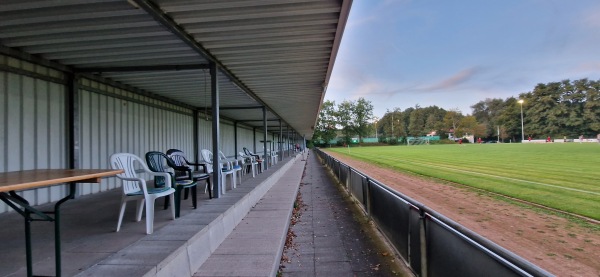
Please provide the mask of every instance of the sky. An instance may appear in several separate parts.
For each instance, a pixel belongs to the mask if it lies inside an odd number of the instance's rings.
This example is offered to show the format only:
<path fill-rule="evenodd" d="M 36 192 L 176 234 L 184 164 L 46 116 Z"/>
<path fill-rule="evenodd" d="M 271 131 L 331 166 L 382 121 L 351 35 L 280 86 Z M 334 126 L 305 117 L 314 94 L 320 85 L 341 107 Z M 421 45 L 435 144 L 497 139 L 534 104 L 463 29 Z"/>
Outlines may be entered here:
<path fill-rule="evenodd" d="M 338 104 L 345 100 L 353 101 L 363 97 L 374 105 L 374 116 L 381 118 L 387 110 L 399 108 L 438 106 L 447 110 L 458 109 L 465 115 L 472 113 L 471 106 L 487 98 L 518 98 L 518 94 L 532 91 L 536 84 L 586 78 L 600 81 L 600 0 L 510 0 L 492 1 L 470 0 L 354 0 L 326 93 L 325 98 Z"/>

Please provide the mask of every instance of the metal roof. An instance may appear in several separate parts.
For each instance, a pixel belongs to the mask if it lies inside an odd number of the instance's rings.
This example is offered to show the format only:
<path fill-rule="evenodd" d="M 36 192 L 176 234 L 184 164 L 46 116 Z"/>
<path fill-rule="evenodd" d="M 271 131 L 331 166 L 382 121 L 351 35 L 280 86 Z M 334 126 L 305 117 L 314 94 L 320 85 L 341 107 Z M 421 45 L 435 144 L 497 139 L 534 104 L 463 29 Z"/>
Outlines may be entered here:
<path fill-rule="evenodd" d="M 0 5 L 0 45 L 16 51 L 49 60 L 65 66 L 74 72 L 85 72 L 99 75 L 203 110 L 210 108 L 210 76 L 206 65 L 211 61 L 219 65 L 220 107 L 248 107 L 267 106 L 267 119 L 281 119 L 300 134 L 310 138 L 326 89 L 350 9 L 352 0 L 83 0 L 1 0 Z M 220 114 L 234 120 L 262 120 L 262 111 L 258 109 L 223 109 Z M 261 126 L 262 122 L 247 121 L 249 125 Z"/>

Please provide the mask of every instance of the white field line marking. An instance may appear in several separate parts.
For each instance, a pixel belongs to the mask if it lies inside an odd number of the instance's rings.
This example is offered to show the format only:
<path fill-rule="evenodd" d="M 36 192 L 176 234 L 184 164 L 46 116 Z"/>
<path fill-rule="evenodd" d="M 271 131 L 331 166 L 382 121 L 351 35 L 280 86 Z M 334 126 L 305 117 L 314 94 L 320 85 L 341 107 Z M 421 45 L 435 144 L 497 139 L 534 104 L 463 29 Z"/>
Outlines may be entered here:
<path fill-rule="evenodd" d="M 427 166 L 435 168 L 442 168 L 447 169 L 451 171 L 455 171 L 485 176 L 492 177 L 514 181 L 522 182 L 537 185 L 556 188 L 584 193 L 596 195 L 600 196 L 600 193 L 596 192 L 578 189 L 566 187 L 537 182 L 525 180 L 513 178 L 501 176 L 484 173 L 475 172 L 471 171 L 458 169 L 450 167 L 429 164 L 425 163 L 411 162 L 410 163 L 418 164 L 423 166 Z"/>

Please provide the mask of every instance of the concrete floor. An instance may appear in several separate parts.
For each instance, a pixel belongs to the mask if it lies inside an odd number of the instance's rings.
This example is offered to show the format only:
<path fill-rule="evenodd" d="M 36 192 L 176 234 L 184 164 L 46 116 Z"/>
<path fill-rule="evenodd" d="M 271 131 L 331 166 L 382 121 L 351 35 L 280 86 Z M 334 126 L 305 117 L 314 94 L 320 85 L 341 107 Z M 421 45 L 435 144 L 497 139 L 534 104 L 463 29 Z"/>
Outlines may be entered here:
<path fill-rule="evenodd" d="M 120 232 L 115 232 L 118 216 L 120 198 L 122 193 L 120 189 L 93 195 L 82 196 L 64 203 L 61 208 L 61 222 L 62 274 L 68 276 L 98 272 L 91 267 L 95 265 L 110 264 L 110 260 L 119 260 L 111 264 L 122 264 L 122 272 L 141 276 L 164 260 L 169 253 L 185 244 L 213 222 L 223 220 L 225 212 L 228 211 L 240 219 L 244 216 L 232 211 L 239 210 L 236 206 L 253 204 L 246 201 L 249 195 L 255 195 L 258 188 L 265 189 L 262 185 L 277 175 L 286 164 L 294 161 L 295 157 L 285 159 L 254 178 L 250 174 L 243 176 L 243 183 L 233 190 L 229 189 L 223 197 L 209 200 L 202 188 L 198 190 L 198 207 L 195 211 L 191 206 L 191 199 L 182 200 L 180 218 L 172 221 L 170 210 L 162 210 L 163 199 L 157 200 L 155 212 L 154 231 L 153 235 L 146 235 L 144 218 L 139 222 L 134 222 L 135 202 L 129 202 Z M 0 215 L 0 236 L 2 240 L 2 251 L 0 251 L 0 276 L 26 276 L 25 255 L 24 220 L 19 214 L 12 212 Z M 54 243 L 54 226 L 52 222 L 32 222 L 33 275 L 55 276 Z M 136 247 L 146 241 L 154 241 L 152 245 L 160 245 L 155 241 L 169 241 L 162 247 L 144 251 L 142 246 Z M 143 253 L 137 259 L 133 253 L 126 254 L 126 249 L 134 249 L 140 247 Z M 54 203 L 36 207 L 42 210 L 52 210 Z M 136 259 L 147 260 L 136 263 Z M 154 252 L 149 257 L 148 251 Z M 166 252 L 156 255 L 157 252 Z M 226 227 L 232 229 L 236 226 Z"/>
<path fill-rule="evenodd" d="M 62 276 L 275 276 L 278 270 L 296 195 L 300 190 L 306 205 L 304 214 L 298 224 L 290 228 L 297 234 L 296 249 L 286 250 L 293 259 L 283 269 L 282 276 L 389 276 L 395 274 L 371 239 L 364 234 L 364 229 L 351 212 L 353 204 L 338 190 L 314 155 L 310 153 L 285 159 L 255 178 L 245 175 L 243 183 L 220 198 L 209 200 L 208 195 L 199 190 L 197 210 L 191 209 L 191 199 L 182 201 L 181 218 L 171 220 L 170 211 L 162 209 L 162 200 L 157 201 L 153 234 L 146 236 L 144 221 L 134 222 L 134 205 L 129 204 L 120 232 L 115 233 L 121 190 L 80 197 L 64 204 L 62 210 Z M 2 249 L 0 253 L 0 276 L 22 276 L 26 275 L 23 224 L 23 218 L 16 213 L 0 214 Z M 34 222 L 32 226 L 34 275 L 54 276 L 54 243 L 53 224 L 48 222 Z M 41 210 L 51 210 L 53 205 L 44 205 Z"/>

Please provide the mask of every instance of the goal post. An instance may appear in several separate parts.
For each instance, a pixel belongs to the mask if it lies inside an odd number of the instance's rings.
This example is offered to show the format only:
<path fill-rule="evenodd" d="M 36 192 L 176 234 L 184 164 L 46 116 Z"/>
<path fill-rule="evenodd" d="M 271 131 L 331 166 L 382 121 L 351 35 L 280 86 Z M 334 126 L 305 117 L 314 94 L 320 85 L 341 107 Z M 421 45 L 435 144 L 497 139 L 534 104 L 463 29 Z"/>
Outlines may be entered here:
<path fill-rule="evenodd" d="M 407 138 L 407 144 L 408 146 L 415 145 L 422 145 L 429 144 L 429 139 L 427 138 L 413 137 L 409 137 L 411 138 Z"/>

